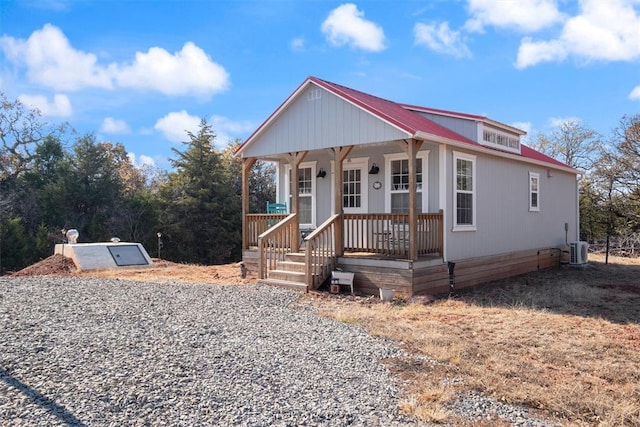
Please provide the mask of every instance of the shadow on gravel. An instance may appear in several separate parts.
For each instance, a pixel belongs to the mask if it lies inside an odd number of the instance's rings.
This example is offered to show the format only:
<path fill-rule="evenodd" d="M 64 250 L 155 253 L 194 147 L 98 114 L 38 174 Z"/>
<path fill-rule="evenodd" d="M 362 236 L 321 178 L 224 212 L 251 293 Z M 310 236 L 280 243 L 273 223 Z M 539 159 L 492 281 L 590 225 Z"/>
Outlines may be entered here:
<path fill-rule="evenodd" d="M 559 314 L 598 318 L 621 324 L 633 323 L 640 324 L 640 265 L 608 264 L 601 262 L 590 262 L 585 267 L 572 267 L 566 266 L 548 270 L 544 270 L 471 288 L 458 291 L 457 297 L 475 304 L 488 307 L 525 307 L 550 311 Z"/>
<path fill-rule="evenodd" d="M 0 380 L 23 393 L 31 399 L 36 404 L 40 406 L 52 415 L 64 423 L 69 426 L 87 426 L 65 408 L 44 395 L 25 384 L 8 373 L 4 368 L 0 367 Z"/>

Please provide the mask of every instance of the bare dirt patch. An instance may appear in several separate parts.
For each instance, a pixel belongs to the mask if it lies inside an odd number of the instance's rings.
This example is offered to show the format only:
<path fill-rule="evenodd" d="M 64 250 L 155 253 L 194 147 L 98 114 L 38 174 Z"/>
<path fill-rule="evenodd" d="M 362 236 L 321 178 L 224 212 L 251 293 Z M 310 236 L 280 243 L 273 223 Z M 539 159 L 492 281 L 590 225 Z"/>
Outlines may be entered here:
<path fill-rule="evenodd" d="M 236 285 L 241 284 L 253 284 L 257 280 L 254 272 L 248 271 L 245 278 L 241 277 L 240 263 L 222 265 L 206 266 L 191 264 L 182 264 L 154 258 L 152 267 L 140 267 L 78 272 L 72 260 L 61 255 L 54 255 L 13 274 L 13 276 L 29 276 L 48 275 L 79 276 L 105 278 L 116 278 L 124 280 L 147 281 L 162 283 L 191 283 Z"/>
<path fill-rule="evenodd" d="M 62 255 L 56 254 L 12 274 L 12 276 L 20 277 L 29 276 L 54 275 L 71 275 L 76 272 L 76 268 L 72 260 Z"/>

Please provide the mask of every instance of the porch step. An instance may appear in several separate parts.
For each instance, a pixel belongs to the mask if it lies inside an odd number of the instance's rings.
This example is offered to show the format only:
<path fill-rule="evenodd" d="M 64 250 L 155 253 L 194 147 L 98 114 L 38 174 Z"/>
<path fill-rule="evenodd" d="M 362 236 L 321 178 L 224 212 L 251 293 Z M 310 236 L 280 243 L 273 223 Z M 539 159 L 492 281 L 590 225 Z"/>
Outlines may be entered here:
<path fill-rule="evenodd" d="M 278 287 L 299 291 L 303 292 L 307 292 L 307 286 L 303 283 L 285 280 L 275 279 L 270 278 L 266 279 L 258 279 L 258 284 L 260 284 Z"/>
<path fill-rule="evenodd" d="M 286 261 L 300 263 L 304 264 L 306 260 L 305 257 L 305 253 L 299 253 L 301 252 L 296 253 L 292 252 L 293 253 L 287 253 L 285 256 Z"/>
<path fill-rule="evenodd" d="M 272 270 L 268 271 L 268 279 L 284 280 L 286 281 L 297 282 L 303 284 L 305 281 L 305 276 L 306 276 L 305 272 L 292 271 L 286 270 L 281 270 L 275 269 L 277 270 Z"/>
<path fill-rule="evenodd" d="M 289 271 L 294 272 L 300 272 L 304 273 L 306 271 L 304 262 L 286 261 L 279 261 L 278 264 L 278 269 L 281 270 Z"/>

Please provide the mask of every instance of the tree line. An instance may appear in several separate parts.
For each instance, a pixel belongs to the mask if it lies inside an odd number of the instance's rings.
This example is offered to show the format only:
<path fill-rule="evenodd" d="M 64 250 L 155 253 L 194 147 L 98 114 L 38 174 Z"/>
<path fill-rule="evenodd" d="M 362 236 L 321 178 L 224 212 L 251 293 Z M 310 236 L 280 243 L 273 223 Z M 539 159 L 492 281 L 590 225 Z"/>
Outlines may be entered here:
<path fill-rule="evenodd" d="M 539 135 L 533 147 L 581 171 L 581 178 L 579 187 L 580 231 L 580 239 L 589 243 L 594 250 L 625 256 L 640 256 L 640 114 L 624 115 L 609 136 L 599 134 L 575 119 L 562 122 L 550 135 Z"/>
<path fill-rule="evenodd" d="M 94 134 L 78 135 L 66 124 L 51 125 L 43 121 L 38 110 L 26 108 L 20 101 L 9 101 L 0 93 L 0 273 L 17 270 L 52 255 L 54 244 L 64 242 L 61 230 L 72 228 L 79 230 L 81 242 L 107 241 L 115 236 L 125 241 L 141 242 L 151 255 L 178 262 L 218 264 L 241 260 L 241 178 L 241 160 L 232 156 L 239 144 L 237 140 L 220 149 L 216 148 L 216 133 L 209 123 L 202 119 L 197 134 L 187 132 L 181 149 L 173 148 L 172 168 L 169 172 L 132 164 L 124 146 L 118 143 L 96 141 Z M 549 135 L 540 134 L 532 143 L 533 147 L 581 171 L 580 190 L 580 238 L 595 247 L 610 248 L 618 254 L 637 256 L 640 249 L 640 114 L 624 116 L 609 137 L 601 135 L 575 120 L 564 121 Z M 267 201 L 275 201 L 274 165 L 258 161 L 250 173 L 250 212 L 262 212 Z"/>
<path fill-rule="evenodd" d="M 133 165 L 123 144 L 97 141 L 93 134 L 78 135 L 67 125 L 51 125 L 44 122 L 38 110 L 26 108 L 20 101 L 9 101 L 0 93 L 0 269 L 0 274 L 18 270 L 53 254 L 53 246 L 64 241 L 62 230 L 74 228 L 80 232 L 79 242 L 109 241 L 113 236 L 125 241 L 141 242 L 151 255 L 178 262 L 205 264 L 221 264 L 241 260 L 241 190 L 242 186 L 241 159 L 232 156 L 239 144 L 237 140 L 220 149 L 216 147 L 216 134 L 210 124 L 202 119 L 197 133 L 187 132 L 181 149 L 173 148 L 172 171 L 160 171 L 151 167 Z M 274 165 L 258 161 L 250 173 L 250 208 L 254 213 L 263 210 L 267 202 L 275 199 Z"/>

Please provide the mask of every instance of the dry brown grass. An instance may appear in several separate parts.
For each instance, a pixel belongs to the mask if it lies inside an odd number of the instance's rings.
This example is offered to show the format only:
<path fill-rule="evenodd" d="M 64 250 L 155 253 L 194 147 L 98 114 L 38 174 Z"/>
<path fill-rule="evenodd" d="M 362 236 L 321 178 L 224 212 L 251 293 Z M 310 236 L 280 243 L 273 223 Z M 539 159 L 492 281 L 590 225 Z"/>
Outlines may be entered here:
<path fill-rule="evenodd" d="M 457 392 L 479 390 L 504 402 L 524 404 L 539 410 L 548 417 L 560 419 L 564 425 L 640 426 L 640 260 L 613 259 L 614 263 L 604 266 L 600 257 L 591 257 L 595 260 L 585 269 L 568 268 L 544 271 L 461 292 L 457 296 L 441 299 L 428 306 L 396 300 L 393 304 L 374 304 L 369 300 L 341 300 L 312 297 L 326 315 L 348 322 L 362 324 L 370 333 L 398 341 L 406 350 L 437 360 L 436 364 L 411 361 L 390 361 L 390 368 L 408 382 L 408 394 L 402 406 L 404 411 L 427 421 L 453 421 L 445 408 L 447 401 Z M 453 377 L 461 380 L 452 384 Z"/>

